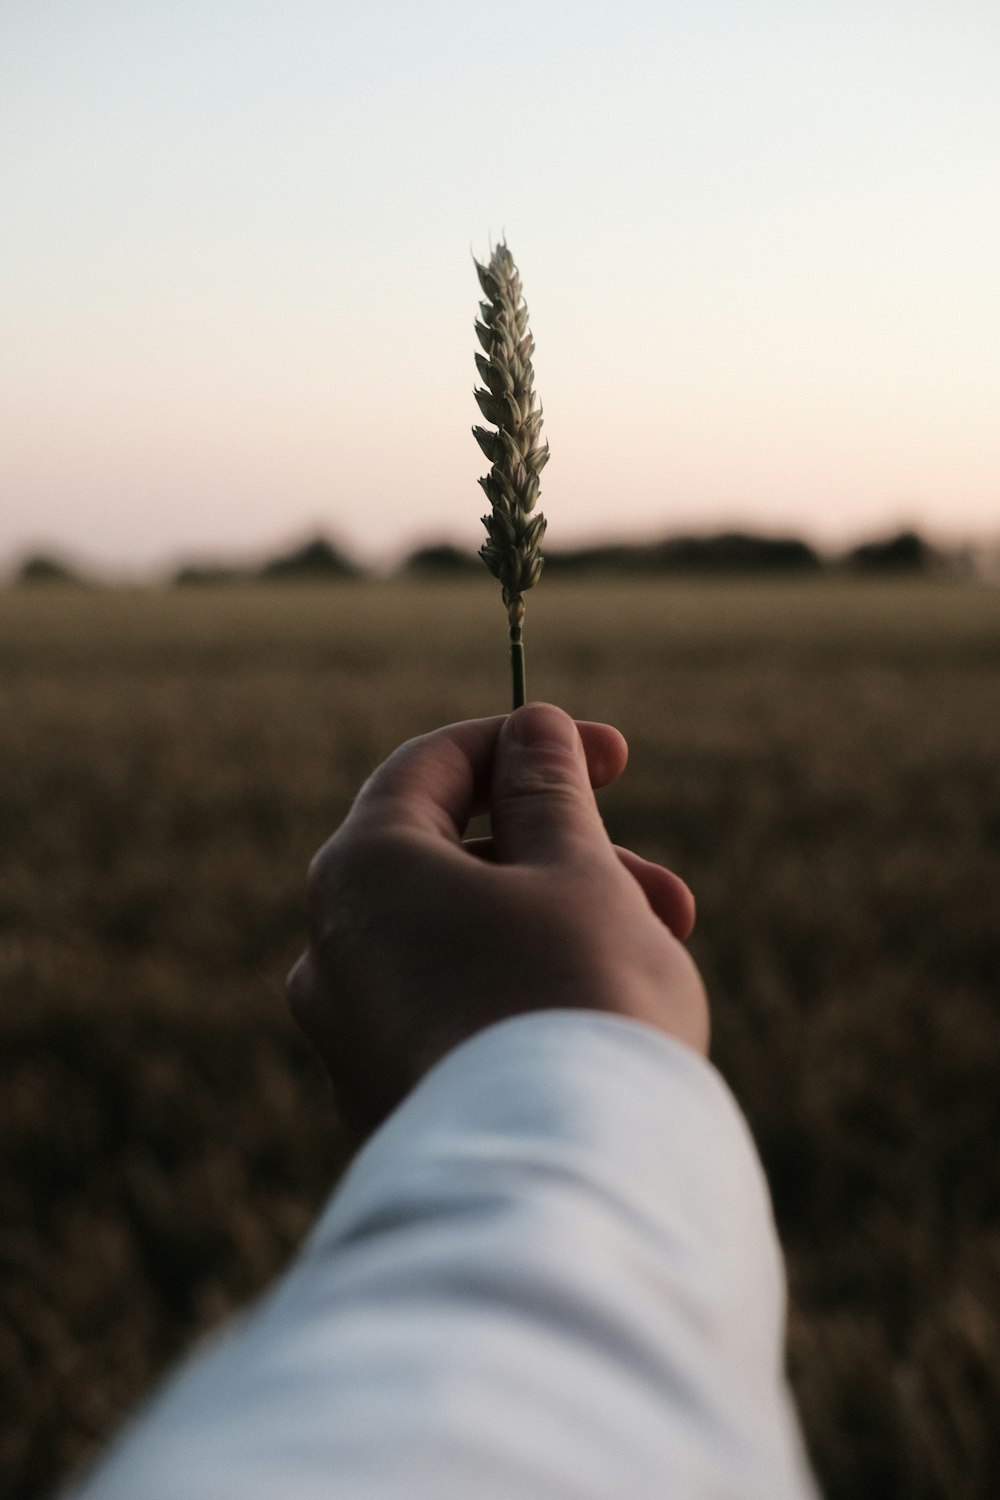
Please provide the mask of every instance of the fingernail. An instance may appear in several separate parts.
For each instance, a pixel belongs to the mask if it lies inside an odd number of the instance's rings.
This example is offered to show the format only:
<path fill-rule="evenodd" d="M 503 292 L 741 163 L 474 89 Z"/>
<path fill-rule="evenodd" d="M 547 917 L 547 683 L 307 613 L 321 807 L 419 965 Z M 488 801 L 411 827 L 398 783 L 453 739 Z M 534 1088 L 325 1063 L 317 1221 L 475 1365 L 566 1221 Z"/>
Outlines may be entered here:
<path fill-rule="evenodd" d="M 562 711 L 550 705 L 536 703 L 527 705 L 515 711 L 507 720 L 506 728 L 511 737 L 519 744 L 535 748 L 552 748 L 570 751 L 575 750 L 580 742 L 576 724 Z"/>

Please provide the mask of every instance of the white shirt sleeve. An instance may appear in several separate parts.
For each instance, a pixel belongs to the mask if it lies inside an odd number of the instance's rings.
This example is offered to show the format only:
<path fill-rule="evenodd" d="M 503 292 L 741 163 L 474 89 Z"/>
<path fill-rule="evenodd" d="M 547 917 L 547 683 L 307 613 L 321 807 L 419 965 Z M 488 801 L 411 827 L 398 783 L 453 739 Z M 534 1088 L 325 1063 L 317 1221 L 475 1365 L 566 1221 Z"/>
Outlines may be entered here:
<path fill-rule="evenodd" d="M 477 1035 L 443 1059 L 361 1151 L 292 1267 L 265 1299 L 182 1369 L 75 1494 L 78 1500 L 541 1500 L 801 1500 L 815 1495 L 783 1373 L 784 1277 L 766 1185 L 746 1124 L 716 1070 L 692 1051 L 642 1024 L 595 1013 L 551 1011 L 512 1019 Z"/>

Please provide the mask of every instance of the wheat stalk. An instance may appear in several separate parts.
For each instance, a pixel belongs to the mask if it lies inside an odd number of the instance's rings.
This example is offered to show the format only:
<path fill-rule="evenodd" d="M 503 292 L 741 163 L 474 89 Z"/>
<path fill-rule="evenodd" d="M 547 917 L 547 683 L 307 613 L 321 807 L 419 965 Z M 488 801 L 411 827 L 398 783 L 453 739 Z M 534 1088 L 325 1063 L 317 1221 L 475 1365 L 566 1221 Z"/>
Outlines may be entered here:
<path fill-rule="evenodd" d="M 489 500 L 492 511 L 482 518 L 489 536 L 478 554 L 501 584 L 503 601 L 508 611 L 514 709 L 525 702 L 525 672 L 523 638 L 524 592 L 538 582 L 543 564 L 540 547 L 547 523 L 541 513 L 532 515 L 539 495 L 539 476 L 549 456 L 548 444 L 539 441 L 543 415 L 534 395 L 531 357 L 534 347 L 518 271 L 506 243 L 502 241 L 493 249 L 488 266 L 475 262 L 479 280 L 487 301 L 480 302 L 481 320 L 474 325 L 484 353 L 476 353 L 476 364 L 485 387 L 474 390 L 475 398 L 484 418 L 498 430 L 473 426 L 473 434 L 493 468 L 479 481 Z"/>

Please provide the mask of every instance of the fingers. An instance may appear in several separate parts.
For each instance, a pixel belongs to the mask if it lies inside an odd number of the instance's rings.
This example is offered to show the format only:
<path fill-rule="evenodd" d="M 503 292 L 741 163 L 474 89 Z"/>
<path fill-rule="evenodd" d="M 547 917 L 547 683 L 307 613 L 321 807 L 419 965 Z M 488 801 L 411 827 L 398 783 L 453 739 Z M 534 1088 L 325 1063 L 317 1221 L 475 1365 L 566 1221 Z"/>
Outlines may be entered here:
<path fill-rule="evenodd" d="M 470 817 L 488 806 L 491 770 L 499 736 L 507 719 L 500 716 L 457 723 L 405 743 L 371 775 L 357 799 L 348 820 L 354 827 L 376 817 L 380 826 L 430 832 L 457 842 Z M 620 775 L 627 760 L 627 744 L 619 732 L 610 726 L 584 721 L 574 731 L 581 753 L 586 786 L 604 787 Z M 574 721 L 555 710 L 571 726 Z"/>
<path fill-rule="evenodd" d="M 614 846 L 620 862 L 641 887 L 654 913 L 680 942 L 686 942 L 694 928 L 696 912 L 694 894 L 681 878 L 661 865 L 646 860 L 626 848 Z"/>
<path fill-rule="evenodd" d="M 628 761 L 628 747 L 624 736 L 610 725 L 588 721 L 577 721 L 577 727 L 584 749 L 591 786 L 598 789 L 611 785 L 623 772 Z"/>
<path fill-rule="evenodd" d="M 611 849 L 594 799 L 582 739 L 573 720 L 561 710 L 548 704 L 531 704 L 514 712 L 505 722 L 497 738 L 490 797 L 491 824 L 497 857 L 501 862 L 556 863 L 578 857 L 583 849 Z"/>
<path fill-rule="evenodd" d="M 360 791 L 346 823 L 352 827 L 376 821 L 381 828 L 435 833 L 455 841 L 486 794 L 493 752 L 503 720 L 500 716 L 456 723 L 409 741 L 398 748 L 374 772 Z"/>
<path fill-rule="evenodd" d="M 695 899 L 689 887 L 681 878 L 663 866 L 646 860 L 629 849 L 615 845 L 614 850 L 621 864 L 641 887 L 654 914 L 680 942 L 686 942 L 694 928 L 696 911 Z M 465 852 L 486 863 L 496 863 L 497 855 L 494 841 L 491 835 L 464 840 L 463 845 Z"/>
<path fill-rule="evenodd" d="M 287 998 L 293 1015 L 300 1026 L 307 1021 L 313 986 L 312 960 L 308 953 L 303 953 L 294 964 L 286 977 L 285 986 Z"/>
<path fill-rule="evenodd" d="M 463 840 L 462 847 L 465 852 L 486 863 L 496 863 L 496 851 L 492 836 L 487 835 Z"/>

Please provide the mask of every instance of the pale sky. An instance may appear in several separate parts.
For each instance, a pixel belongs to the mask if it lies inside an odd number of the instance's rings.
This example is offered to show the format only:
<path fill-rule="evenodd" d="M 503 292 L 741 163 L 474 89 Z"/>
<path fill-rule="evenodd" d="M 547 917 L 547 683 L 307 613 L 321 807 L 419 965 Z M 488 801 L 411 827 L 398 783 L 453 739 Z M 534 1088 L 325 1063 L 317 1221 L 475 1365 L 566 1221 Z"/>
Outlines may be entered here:
<path fill-rule="evenodd" d="M 479 546 L 483 460 L 472 438 L 477 285 L 470 257 L 504 230 L 521 269 L 537 345 L 535 367 L 552 453 L 542 489 L 551 545 L 733 525 L 799 532 L 831 544 L 910 523 L 952 538 L 1000 534 L 1000 11 L 995 0 L 572 0 L 474 4 L 468 0 L 4 0 L 0 19 L 0 562 L 41 546 L 114 568 L 163 566 L 179 555 L 252 555 L 322 528 L 365 559 L 440 537 Z"/>

